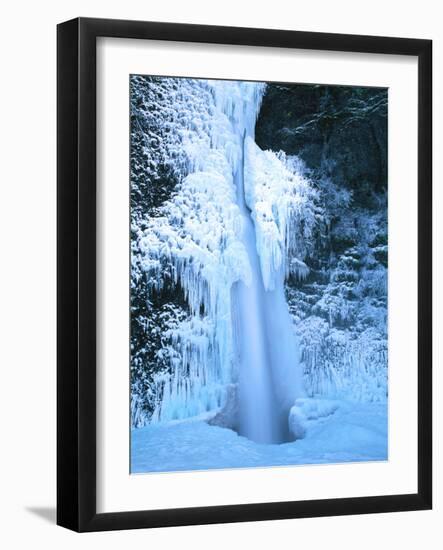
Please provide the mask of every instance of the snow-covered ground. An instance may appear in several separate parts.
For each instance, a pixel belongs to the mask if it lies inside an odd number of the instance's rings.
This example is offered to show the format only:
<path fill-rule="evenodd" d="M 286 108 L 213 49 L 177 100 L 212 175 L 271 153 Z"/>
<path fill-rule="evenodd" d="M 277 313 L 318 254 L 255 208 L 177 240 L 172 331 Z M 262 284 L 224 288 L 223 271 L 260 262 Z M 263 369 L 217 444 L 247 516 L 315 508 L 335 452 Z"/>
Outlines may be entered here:
<path fill-rule="evenodd" d="M 304 399 L 299 401 L 297 408 L 306 432 L 303 439 L 279 445 L 266 445 L 254 443 L 231 430 L 210 425 L 200 418 L 159 424 L 151 424 L 141 428 L 132 430 L 131 472 L 136 473 L 256 467 L 388 460 L 387 440 L 387 403 L 357 403 L 337 401 Z"/>

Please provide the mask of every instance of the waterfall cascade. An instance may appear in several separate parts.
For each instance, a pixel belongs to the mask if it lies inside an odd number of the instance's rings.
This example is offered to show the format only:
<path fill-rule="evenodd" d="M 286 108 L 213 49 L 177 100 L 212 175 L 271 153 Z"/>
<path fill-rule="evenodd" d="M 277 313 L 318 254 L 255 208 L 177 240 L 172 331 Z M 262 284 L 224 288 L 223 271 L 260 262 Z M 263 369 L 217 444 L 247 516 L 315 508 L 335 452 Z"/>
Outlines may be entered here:
<path fill-rule="evenodd" d="M 245 139 L 243 139 L 242 150 L 242 159 L 235 176 L 237 199 L 242 221 L 241 239 L 247 252 L 251 270 L 251 276 L 249 282 L 240 281 L 233 286 L 232 299 L 235 347 L 239 365 L 239 433 L 258 443 L 280 443 L 289 439 L 288 420 L 289 410 L 296 398 L 303 394 L 302 387 L 302 377 L 299 361 L 299 352 L 284 292 L 284 263 L 277 267 L 272 289 L 265 289 L 264 281 L 257 246 L 256 233 L 250 210 L 245 202 L 244 178 L 245 174 L 244 151 Z"/>
<path fill-rule="evenodd" d="M 275 397 L 273 390 L 272 377 L 266 325 L 266 304 L 265 293 L 257 250 L 254 225 L 244 197 L 244 163 L 242 160 L 235 176 L 237 191 L 237 203 L 239 207 L 242 223 L 241 238 L 247 252 L 251 270 L 251 276 L 249 282 L 239 281 L 232 288 L 232 301 L 234 332 L 234 342 L 239 365 L 238 370 L 239 389 L 238 393 L 239 407 L 239 433 L 259 443 L 279 442 L 280 438 Z"/>
<path fill-rule="evenodd" d="M 179 116 L 170 121 L 176 131 L 169 134 L 175 141 L 161 143 L 168 158 L 180 157 L 182 174 L 177 193 L 162 205 L 158 216 L 147 220 L 145 228 L 139 235 L 138 245 L 142 253 L 140 263 L 132 267 L 145 273 L 154 290 L 162 288 L 166 264 L 175 285 L 180 285 L 189 307 L 190 316 L 174 325 L 164 336 L 171 343 L 158 352 L 170 358 L 171 369 L 156 374 L 153 392 L 158 398 L 150 422 L 160 422 L 191 417 L 222 408 L 227 400 L 227 386 L 238 382 L 239 430 L 242 435 L 261 443 L 277 443 L 288 439 L 288 413 L 295 399 L 303 394 L 297 344 L 284 293 L 284 278 L 288 275 L 304 276 L 307 269 L 303 262 L 304 244 L 314 223 L 310 197 L 313 190 L 293 161 L 283 154 L 260 150 L 254 141 L 254 128 L 265 84 L 248 82 L 184 80 L 175 82 L 171 89 Z M 164 107 L 165 114 L 171 112 L 169 106 Z"/>

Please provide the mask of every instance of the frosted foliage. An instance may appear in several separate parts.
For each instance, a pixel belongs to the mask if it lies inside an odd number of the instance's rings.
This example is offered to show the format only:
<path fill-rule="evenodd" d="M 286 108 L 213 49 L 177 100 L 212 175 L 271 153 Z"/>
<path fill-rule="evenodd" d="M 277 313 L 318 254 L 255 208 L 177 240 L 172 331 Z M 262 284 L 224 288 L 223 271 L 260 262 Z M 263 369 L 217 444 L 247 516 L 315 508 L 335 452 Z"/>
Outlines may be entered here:
<path fill-rule="evenodd" d="M 353 334 L 348 330 L 331 329 L 326 321 L 317 317 L 311 317 L 299 325 L 298 329 L 302 343 L 302 360 L 305 373 L 305 386 L 310 396 L 322 395 L 354 401 L 373 401 L 384 402 L 387 398 L 387 350 L 386 339 L 375 328 L 369 328 L 359 334 Z"/>

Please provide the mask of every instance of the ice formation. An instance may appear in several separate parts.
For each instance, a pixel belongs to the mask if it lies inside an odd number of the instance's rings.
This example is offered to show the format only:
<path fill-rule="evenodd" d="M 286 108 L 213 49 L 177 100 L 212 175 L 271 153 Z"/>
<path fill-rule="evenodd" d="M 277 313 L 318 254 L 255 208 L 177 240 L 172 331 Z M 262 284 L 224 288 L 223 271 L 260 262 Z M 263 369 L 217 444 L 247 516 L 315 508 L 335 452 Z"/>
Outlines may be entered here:
<path fill-rule="evenodd" d="M 306 276 L 309 270 L 303 261 L 308 243 L 312 241 L 312 232 L 316 222 L 315 200 L 317 192 L 303 174 L 301 164 L 296 157 L 288 157 L 282 152 L 262 151 L 250 137 L 246 142 L 245 190 L 246 200 L 252 212 L 257 236 L 257 245 L 260 255 L 260 263 L 266 290 L 274 290 L 281 270 L 287 276 L 291 273 L 300 277 Z"/>
<path fill-rule="evenodd" d="M 244 173 L 245 198 L 254 223 L 255 243 L 265 289 L 272 293 L 279 286 L 281 306 L 285 308 L 289 326 L 289 316 L 284 298 L 283 277 L 294 266 L 300 276 L 306 268 L 303 262 L 303 233 L 309 232 L 312 223 L 309 182 L 297 173 L 297 167 L 282 155 L 261 151 L 253 141 L 255 123 L 265 85 L 260 83 L 225 81 L 183 80 L 169 85 L 169 101 L 164 106 L 162 115 L 174 128 L 170 139 L 161 142 L 165 157 L 174 159 L 174 169 L 179 171 L 180 182 L 172 197 L 161 206 L 157 216 L 136 227 L 139 255 L 133 255 L 133 275 L 146 276 L 153 291 L 162 290 L 165 265 L 172 266 L 173 283 L 181 287 L 191 315 L 169 330 L 169 348 L 159 352 L 169 354 L 170 370 L 154 375 L 154 392 L 158 397 L 151 420 L 160 422 L 189 417 L 220 408 L 224 403 L 227 385 L 239 378 L 237 354 L 234 348 L 232 289 L 238 281 L 247 286 L 252 282 L 251 262 L 243 237 L 244 221 L 238 204 L 235 178 L 241 168 Z M 291 394 L 294 398 L 301 389 L 299 379 Z M 279 386 L 287 388 L 292 377 L 287 372 L 288 380 Z M 298 357 L 293 351 L 293 368 L 297 367 Z"/>

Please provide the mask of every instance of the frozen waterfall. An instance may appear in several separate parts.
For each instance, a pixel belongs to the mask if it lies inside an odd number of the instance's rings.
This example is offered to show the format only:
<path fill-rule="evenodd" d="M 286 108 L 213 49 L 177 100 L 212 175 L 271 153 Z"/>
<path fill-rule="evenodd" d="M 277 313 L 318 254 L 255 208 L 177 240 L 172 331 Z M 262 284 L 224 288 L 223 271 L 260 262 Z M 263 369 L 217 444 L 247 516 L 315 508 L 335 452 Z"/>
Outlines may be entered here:
<path fill-rule="evenodd" d="M 255 442 L 264 443 L 279 442 L 281 438 L 271 374 L 266 322 L 266 306 L 265 291 L 261 274 L 260 263 L 256 247 L 256 239 L 254 225 L 244 197 L 244 162 L 243 158 L 234 177 L 237 190 L 237 203 L 239 207 L 242 221 L 242 241 L 246 249 L 252 273 L 248 282 L 240 281 L 232 287 L 232 310 L 234 341 L 236 353 L 238 360 L 239 398 L 239 432 Z"/>
<path fill-rule="evenodd" d="M 173 96 L 179 117 L 169 122 L 176 130 L 168 134 L 172 140 L 161 143 L 166 157 L 180 158 L 179 185 L 175 194 L 163 204 L 158 216 L 147 220 L 138 244 L 142 252 L 139 268 L 146 273 L 153 292 L 161 290 L 169 269 L 173 283 L 182 289 L 189 313 L 170 327 L 163 335 L 165 344 L 157 353 L 170 367 L 155 374 L 153 388 L 154 410 L 149 422 L 166 422 L 215 413 L 227 404 L 229 386 L 238 384 L 237 396 L 239 415 L 236 424 L 242 435 L 260 443 L 277 443 L 288 440 L 288 416 L 295 399 L 303 395 L 298 348 L 284 292 L 285 276 L 305 276 L 307 269 L 304 263 L 304 244 L 315 221 L 312 205 L 312 188 L 292 159 L 283 154 L 260 150 L 254 140 L 254 130 L 265 84 L 249 82 L 186 80 L 174 82 L 177 87 L 161 97 Z M 170 111 L 168 103 L 164 108 L 165 118 Z"/>
<path fill-rule="evenodd" d="M 247 283 L 240 281 L 232 288 L 232 299 L 234 334 L 234 340 L 239 366 L 239 433 L 258 443 L 280 443 L 289 439 L 288 422 L 288 412 L 296 398 L 302 395 L 302 377 L 299 364 L 298 349 L 284 292 L 284 268 L 282 264 L 276 274 L 272 290 L 265 289 L 257 246 L 256 233 L 250 210 L 245 202 L 244 179 L 244 138 L 242 159 L 235 176 L 238 204 L 242 220 L 242 230 L 241 239 L 246 249 L 251 269 L 251 277 Z"/>

